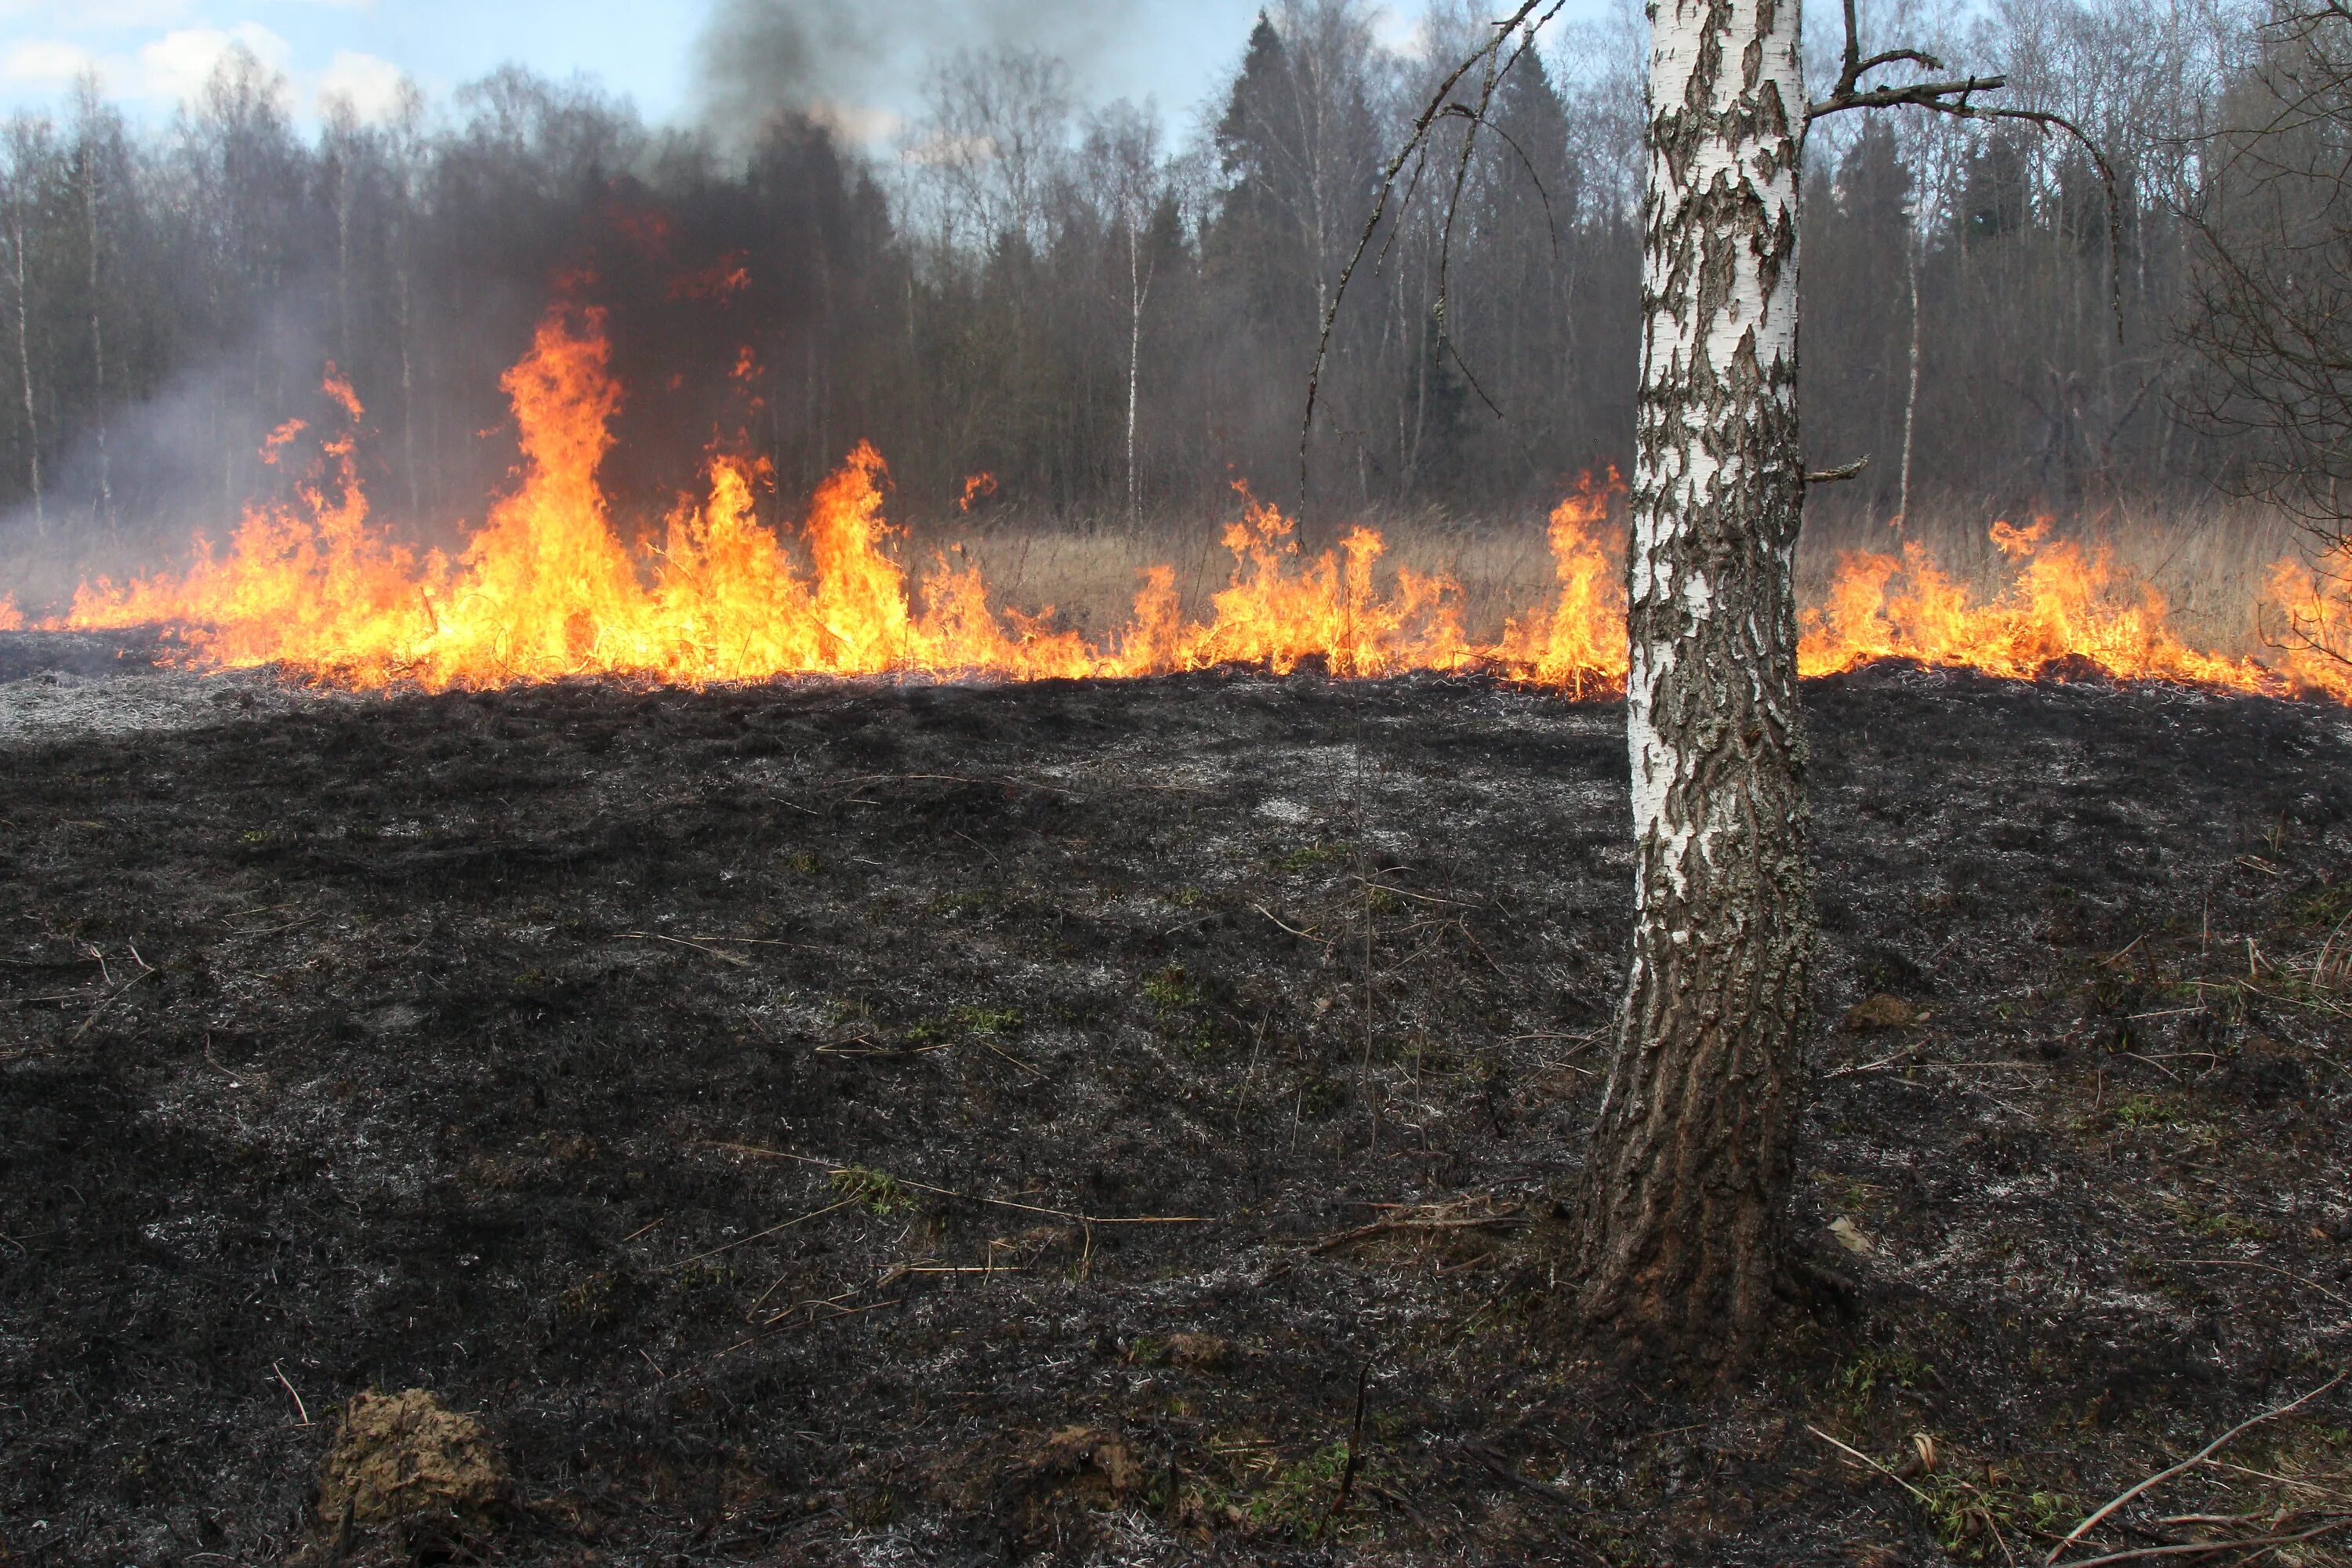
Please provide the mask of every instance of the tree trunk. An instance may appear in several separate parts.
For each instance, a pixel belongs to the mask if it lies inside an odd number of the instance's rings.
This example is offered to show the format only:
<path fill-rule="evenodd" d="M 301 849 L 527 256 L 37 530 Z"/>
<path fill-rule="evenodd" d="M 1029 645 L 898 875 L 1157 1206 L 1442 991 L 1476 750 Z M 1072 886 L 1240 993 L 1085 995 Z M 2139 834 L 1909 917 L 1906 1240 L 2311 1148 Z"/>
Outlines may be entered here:
<path fill-rule="evenodd" d="M 81 191 L 87 229 L 90 348 L 92 356 L 94 430 L 101 518 L 110 538 L 116 525 L 108 444 L 105 359 L 102 328 L 101 258 L 97 163 L 99 153 L 94 137 L 83 146 Z"/>
<path fill-rule="evenodd" d="M 1139 265 L 1139 241 L 1135 216 L 1130 212 L 1127 225 L 1130 291 L 1130 335 L 1125 438 L 1128 516 L 1130 525 L 1139 521 L 1139 501 L 1136 454 L 1139 395 L 1140 321 L 1144 301 L 1145 286 Z"/>
<path fill-rule="evenodd" d="M 1636 843 L 1634 933 L 1618 1042 L 1590 1163 L 1580 1305 L 1587 1322 L 1641 1352 L 1736 1363 L 1756 1345 L 1781 1271 L 1791 1175 L 1790 1147 L 1812 934 L 1792 571 L 1804 487 L 1796 400 L 1798 195 L 1804 103 L 1796 0 L 1653 0 L 1643 290 L 1644 336 L 1630 568 L 1628 725 Z"/>
<path fill-rule="evenodd" d="M 30 489 L 34 510 L 37 539 L 46 539 L 47 526 L 37 399 L 29 335 L 29 285 L 26 251 L 27 237 L 23 218 L 23 190 L 10 190 L 10 245 L 14 286 L 16 337 L 21 373 L 21 392 L 26 424 Z M 20 173 L 19 179 L 29 177 Z"/>
<path fill-rule="evenodd" d="M 1896 531 L 1908 531 L 1913 467 L 1915 424 L 1920 379 L 1922 343 L 1922 325 L 1919 310 L 1919 290 L 1923 242 L 1918 224 L 1906 215 L 1906 255 L 1908 287 L 1908 318 L 1907 381 L 1904 416 Z"/>

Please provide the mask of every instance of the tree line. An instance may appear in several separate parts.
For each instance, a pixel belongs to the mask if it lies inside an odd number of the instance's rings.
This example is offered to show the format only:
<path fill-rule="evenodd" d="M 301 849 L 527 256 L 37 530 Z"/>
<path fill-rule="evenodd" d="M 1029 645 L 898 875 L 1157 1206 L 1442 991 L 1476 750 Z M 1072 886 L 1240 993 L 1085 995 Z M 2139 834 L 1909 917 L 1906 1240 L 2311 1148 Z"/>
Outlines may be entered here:
<path fill-rule="evenodd" d="M 885 150 L 847 142 L 820 113 L 780 114 L 748 138 L 647 124 L 623 100 L 510 66 L 434 106 L 414 92 L 379 122 L 331 103 L 306 131 L 280 77 L 236 53 L 168 125 L 136 129 L 88 82 L 53 114 L 18 114 L 0 132 L 0 502 L 15 533 L 86 539 L 222 520 L 269 483 L 264 438 L 289 416 L 320 416 L 320 369 L 331 360 L 367 406 L 369 491 L 382 511 L 433 524 L 478 513 L 514 460 L 500 376 L 552 298 L 603 310 L 625 397 L 605 476 L 624 510 L 657 516 L 719 445 L 768 458 L 783 513 L 860 437 L 887 453 L 910 509 L 950 506 L 969 473 L 995 475 L 997 502 L 1092 525 L 1132 515 L 1223 515 L 1236 478 L 1286 503 L 1299 497 L 1301 401 L 1339 279 L 1361 251 L 1331 333 L 1306 465 L 1310 516 L 1412 507 L 1481 516 L 1545 503 L 1583 470 L 1631 469 L 1639 347 L 1643 27 L 1631 9 L 1514 48 L 1465 149 L 1482 84 L 1465 80 L 1370 233 L 1386 162 L 1443 76 L 1492 25 L 1468 0 L 1435 5 L 1418 51 L 1384 47 L 1358 0 L 1279 0 L 1239 39 L 1232 81 L 1181 135 L 1152 105 L 1086 106 L 1067 68 L 1044 53 L 1000 50 L 941 62 L 917 119 Z M 2211 143 L 2264 64 L 2264 14 L 2223 3 L 2013 0 L 1992 9 L 1903 5 L 1904 31 L 2007 72 L 2009 101 L 2067 114 L 2105 156 L 2021 124 L 1856 117 L 1810 140 L 1804 215 L 1807 437 L 1822 465 L 1872 459 L 1829 503 L 1885 521 L 1937 506 L 2093 508 L 2113 495 L 2228 484 L 2244 451 L 2210 419 L 2213 371 L 2181 345 L 2211 287 L 2198 261 L 2215 182 Z"/>

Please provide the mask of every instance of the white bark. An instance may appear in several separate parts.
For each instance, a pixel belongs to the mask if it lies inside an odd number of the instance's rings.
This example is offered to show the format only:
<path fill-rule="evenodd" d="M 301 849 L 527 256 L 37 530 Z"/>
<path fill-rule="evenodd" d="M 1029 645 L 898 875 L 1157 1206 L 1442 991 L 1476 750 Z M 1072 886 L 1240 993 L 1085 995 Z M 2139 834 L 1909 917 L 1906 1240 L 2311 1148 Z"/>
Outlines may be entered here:
<path fill-rule="evenodd" d="M 1790 1120 L 1811 931 L 1795 655 L 1794 554 L 1804 486 L 1796 400 L 1798 201 L 1804 100 L 1796 0 L 1654 0 L 1643 288 L 1644 342 L 1629 574 L 1628 745 L 1635 839 L 1635 928 L 1619 1047 L 1601 1113 L 1586 1208 L 1587 1311 L 1641 1338 L 1733 1349 L 1758 1332 L 1778 1268 L 1788 1198 Z"/>

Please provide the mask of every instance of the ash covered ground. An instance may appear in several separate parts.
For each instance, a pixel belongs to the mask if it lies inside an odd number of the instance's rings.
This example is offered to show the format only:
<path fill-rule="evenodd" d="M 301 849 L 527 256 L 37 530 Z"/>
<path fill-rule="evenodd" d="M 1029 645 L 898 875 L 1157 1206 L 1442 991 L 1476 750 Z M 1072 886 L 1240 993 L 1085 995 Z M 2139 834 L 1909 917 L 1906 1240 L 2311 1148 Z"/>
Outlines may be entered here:
<path fill-rule="evenodd" d="M 2352 907 L 2352 720 L 2320 706 L 1881 668 L 1810 685 L 1824 952 L 1798 1226 L 1855 1289 L 1793 1304 L 1761 1372 L 1727 1390 L 1630 1378 L 1582 1357 L 1554 1309 L 1630 900 L 1621 710 L 1464 679 L 1346 683 L 1235 674 L 1019 688 L 806 684 L 691 693 L 588 686 L 378 699 L 145 670 L 145 644 L 0 637 L 0 1562 L 1910 1563 L 2035 1554 L 2113 1491 L 2344 1364 L 2352 1286 L 2340 1001 L 2310 966 Z M 392 1525 L 321 1514 L 321 1472 L 346 1400 L 415 1387 L 477 1420 L 503 1478 L 487 1507 Z M 2171 1514 L 2309 1508 L 2314 1481 L 2352 1464 L 2341 1390 L 2255 1432 L 2232 1455 L 2287 1484 L 2200 1473 L 2125 1512 L 2111 1546 L 2182 1539 Z M 1857 1466 L 1809 1426 L 1905 1473 Z"/>

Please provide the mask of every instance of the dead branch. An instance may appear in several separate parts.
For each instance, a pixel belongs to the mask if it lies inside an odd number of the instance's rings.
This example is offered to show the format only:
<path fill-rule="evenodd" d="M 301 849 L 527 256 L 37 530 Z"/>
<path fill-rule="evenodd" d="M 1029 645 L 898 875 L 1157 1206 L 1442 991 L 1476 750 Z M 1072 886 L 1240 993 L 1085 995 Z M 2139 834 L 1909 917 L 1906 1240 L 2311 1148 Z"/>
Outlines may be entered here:
<path fill-rule="evenodd" d="M 2347 1373 L 2341 1373 L 2287 1404 L 2259 1414 L 2228 1430 L 2193 1456 L 2144 1479 L 2122 1492 L 2077 1525 L 2049 1552 L 2044 1564 L 2055 1564 L 2066 1549 L 2133 1500 L 2154 1488 L 2199 1466 L 2250 1428 L 2290 1413 L 2343 1383 Z M 2070 1568 L 2088 1568 L 2088 1563 L 2109 1563 L 2127 1560 L 2134 1555 L 2173 1554 L 2163 1549 L 2150 1549 L 2141 1553 L 2103 1557 L 2074 1564 Z M 2218 1545 L 2210 1550 L 2228 1550 L 2230 1545 L 2252 1545 L 2260 1542 L 2241 1542 Z"/>
<path fill-rule="evenodd" d="M 2110 299 L 2118 342 L 2124 333 L 2121 292 L 2121 208 L 2118 180 L 2106 155 L 2086 132 L 2068 117 L 2048 110 L 1979 105 L 1975 97 L 2006 89 L 2006 76 L 1966 76 L 1874 88 L 1864 87 L 1862 79 L 1874 70 L 1895 64 L 1909 64 L 1927 72 L 1946 72 L 1944 61 L 1923 50 L 1897 48 L 1865 57 L 1861 54 L 1856 0 L 1843 0 L 1844 40 L 1841 75 L 1826 99 L 1806 105 L 1802 121 L 1807 132 L 1815 121 L 1839 112 L 1903 107 L 1916 108 L 1962 120 L 2003 121 L 2028 124 L 2042 132 L 2061 132 L 2072 137 L 2090 157 L 2099 175 L 2106 199 Z"/>
<path fill-rule="evenodd" d="M 2235 1540 L 2172 1544 L 2127 1550 L 2070 1562 L 2062 1568 L 2105 1568 L 2108 1565 L 2171 1557 L 2209 1555 L 2242 1551 L 2260 1551 L 2307 1542 L 2352 1526 L 2352 1518 L 2339 1518 L 2305 1531 Z"/>
<path fill-rule="evenodd" d="M 901 1177 L 893 1177 L 899 1186 L 929 1194 L 1055 1217 L 1089 1226 L 1203 1224 L 1219 1223 L 1218 1216 L 1184 1215 L 1098 1216 L 980 1194 L 971 1194 Z M 836 1163 L 811 1156 L 732 1142 L 699 1140 L 702 1146 L 761 1157 L 780 1159 L 822 1168 L 834 1174 L 849 1169 Z"/>
<path fill-rule="evenodd" d="M 1465 137 L 1464 163 L 1466 167 L 1469 140 L 1485 115 L 1495 89 L 1539 30 L 1561 10 L 1566 0 L 1524 0 L 1509 16 L 1493 22 L 1494 37 L 1458 64 L 1444 79 L 1413 122 L 1410 134 L 1382 172 L 1381 188 L 1362 232 L 1338 280 L 1325 312 L 1311 367 L 1300 432 L 1300 501 L 1304 505 L 1308 481 L 1308 443 L 1324 367 L 1339 310 L 1357 268 L 1387 212 L 1401 171 L 1424 149 L 1438 121 L 1448 114 L 1448 101 L 1454 89 L 1473 68 L 1483 64 L 1489 67 L 1480 104 Z M 1520 48 L 1498 70 L 1494 64 L 1506 41 L 1520 35 L 1526 33 Z M 1459 198 L 1461 181 L 1458 176 L 1447 215 L 1448 237 Z M 1419 186 L 1420 166 L 1416 164 L 1412 186 Z"/>
<path fill-rule="evenodd" d="M 1925 1506 L 1933 1507 L 1932 1500 L 1921 1489 L 1879 1461 L 1808 1423 L 1806 1428 L 1811 1433 L 1851 1458 L 1896 1482 Z"/>

